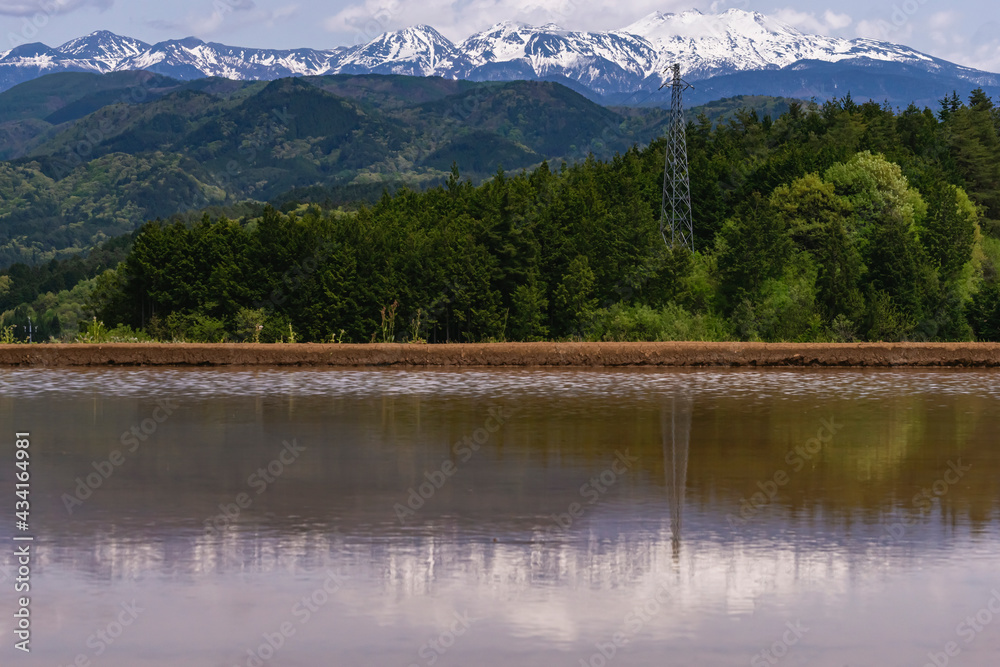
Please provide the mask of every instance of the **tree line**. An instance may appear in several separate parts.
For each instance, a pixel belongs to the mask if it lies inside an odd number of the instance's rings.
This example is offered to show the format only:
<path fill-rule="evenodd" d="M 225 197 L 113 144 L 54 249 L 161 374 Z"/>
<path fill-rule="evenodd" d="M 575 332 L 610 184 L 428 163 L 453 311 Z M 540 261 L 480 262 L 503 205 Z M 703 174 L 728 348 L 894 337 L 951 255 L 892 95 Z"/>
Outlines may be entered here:
<path fill-rule="evenodd" d="M 497 175 L 478 186 L 462 178 L 457 164 L 446 184 L 419 192 L 404 188 L 356 211 L 293 204 L 236 218 L 206 215 L 196 222 L 153 221 L 140 228 L 124 261 L 88 281 L 85 309 L 92 318 L 83 335 L 121 335 L 138 340 L 362 341 L 681 340 L 847 341 L 860 340 L 1000 340 L 1000 111 L 981 90 L 966 99 L 947 97 L 937 111 L 855 102 L 849 96 L 820 105 L 794 104 L 777 119 L 747 110 L 716 126 L 703 115 L 689 123 L 688 132 L 696 250 L 666 246 L 658 226 L 665 146 L 663 139 L 603 161 L 596 159 Z"/>

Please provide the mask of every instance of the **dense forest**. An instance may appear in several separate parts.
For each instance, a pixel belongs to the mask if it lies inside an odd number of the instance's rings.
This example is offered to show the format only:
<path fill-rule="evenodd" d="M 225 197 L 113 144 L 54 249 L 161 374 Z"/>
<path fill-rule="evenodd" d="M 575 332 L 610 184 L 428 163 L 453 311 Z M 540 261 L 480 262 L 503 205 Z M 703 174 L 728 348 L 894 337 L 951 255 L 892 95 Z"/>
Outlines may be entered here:
<path fill-rule="evenodd" d="M 985 94 L 977 90 L 965 101 L 952 94 L 935 110 L 912 107 L 902 111 L 846 98 L 819 105 L 793 105 L 777 119 L 748 110 L 717 126 L 702 114 L 688 124 L 696 251 L 666 247 L 658 226 L 665 145 L 661 140 L 613 157 L 504 173 L 478 185 L 462 178 L 458 163 L 446 184 L 419 192 L 404 188 L 356 211 L 296 203 L 198 219 L 149 222 L 133 235 L 122 262 L 62 293 L 48 292 L 4 315 L 6 325 L 19 325 L 31 314 L 42 338 L 76 328 L 60 318 L 72 302 L 93 318 L 81 334 L 84 340 L 419 341 L 427 342 L 555 339 L 835 341 L 872 340 L 1000 340 L 1000 111 Z M 56 262 L 38 269 L 35 286 L 64 265 Z M 0 279 L 0 298 L 18 288 L 9 273 Z"/>
<path fill-rule="evenodd" d="M 0 93 L 0 226 L 0 269 L 17 262 L 37 264 L 78 254 L 113 237 L 133 231 L 148 220 L 206 207 L 228 207 L 242 201 L 272 201 L 289 192 L 323 193 L 321 200 L 345 205 L 359 199 L 377 200 L 381 191 L 404 183 L 419 189 L 444 182 L 455 160 L 475 183 L 490 178 L 501 163 L 510 171 L 535 167 L 543 161 L 581 161 L 590 153 L 607 160 L 635 143 L 644 144 L 663 133 L 663 109 L 608 109 L 559 84 L 542 82 L 480 83 L 407 76 L 334 76 L 291 78 L 270 82 L 212 79 L 182 82 L 141 72 L 106 74 L 63 73 L 35 80 Z M 711 113 L 725 112 L 726 103 L 713 106 Z"/>

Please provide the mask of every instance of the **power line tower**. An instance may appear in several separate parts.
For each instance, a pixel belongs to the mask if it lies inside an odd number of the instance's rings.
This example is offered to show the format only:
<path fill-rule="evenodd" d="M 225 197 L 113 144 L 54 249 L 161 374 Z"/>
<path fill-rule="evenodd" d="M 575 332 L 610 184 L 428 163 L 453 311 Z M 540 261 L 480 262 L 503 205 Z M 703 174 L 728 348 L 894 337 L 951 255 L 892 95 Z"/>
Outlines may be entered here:
<path fill-rule="evenodd" d="M 666 154 L 660 227 L 661 234 L 668 246 L 679 244 L 688 248 L 693 252 L 694 242 L 685 124 L 682 97 L 683 91 L 693 86 L 682 80 L 679 63 L 671 67 L 673 76 L 671 87 L 671 112 Z M 668 84 L 664 83 L 661 89 Z"/>

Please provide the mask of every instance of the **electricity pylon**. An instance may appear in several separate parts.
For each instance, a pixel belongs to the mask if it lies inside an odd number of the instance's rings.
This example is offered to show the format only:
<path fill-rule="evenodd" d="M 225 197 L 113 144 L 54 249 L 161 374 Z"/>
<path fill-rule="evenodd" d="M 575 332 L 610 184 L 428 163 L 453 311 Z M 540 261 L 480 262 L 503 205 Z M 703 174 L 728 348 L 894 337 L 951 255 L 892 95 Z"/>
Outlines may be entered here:
<path fill-rule="evenodd" d="M 686 136 L 686 128 L 683 109 L 682 94 L 685 89 L 693 87 L 681 79 L 679 64 L 674 64 L 672 68 L 673 80 L 671 86 L 671 113 L 667 144 L 661 213 L 660 232 L 668 246 L 679 244 L 688 248 L 693 252 L 694 242 Z M 668 84 L 664 83 L 661 89 Z"/>

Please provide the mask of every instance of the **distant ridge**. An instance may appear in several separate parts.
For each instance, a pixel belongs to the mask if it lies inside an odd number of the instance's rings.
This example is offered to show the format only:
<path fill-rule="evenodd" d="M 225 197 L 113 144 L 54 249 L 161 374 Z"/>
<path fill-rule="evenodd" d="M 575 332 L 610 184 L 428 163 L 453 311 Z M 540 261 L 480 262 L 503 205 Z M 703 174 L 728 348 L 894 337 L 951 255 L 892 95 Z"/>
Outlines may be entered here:
<path fill-rule="evenodd" d="M 1000 75 L 957 65 L 900 45 L 868 39 L 849 40 L 808 34 L 760 13 L 731 9 L 719 14 L 704 14 L 694 9 L 676 14 L 655 12 L 621 29 L 601 32 L 571 31 L 554 24 L 537 27 L 511 21 L 498 23 L 455 44 L 428 24 L 384 33 L 367 43 L 348 48 L 275 50 L 242 48 L 204 41 L 193 37 L 150 44 L 102 30 L 53 48 L 40 44 L 25 44 L 0 54 L 0 91 L 48 73 L 66 71 L 110 72 L 142 69 L 183 80 L 215 76 L 239 80 L 271 80 L 290 76 L 340 74 L 400 74 L 474 80 L 556 80 L 586 90 L 594 98 L 625 99 L 638 93 L 655 91 L 664 81 L 666 67 L 679 61 L 688 81 L 793 67 L 797 63 L 881 63 L 884 71 L 898 65 L 945 80 L 962 89 L 977 86 L 1000 88 Z M 742 90 L 753 95 L 770 91 Z"/>

